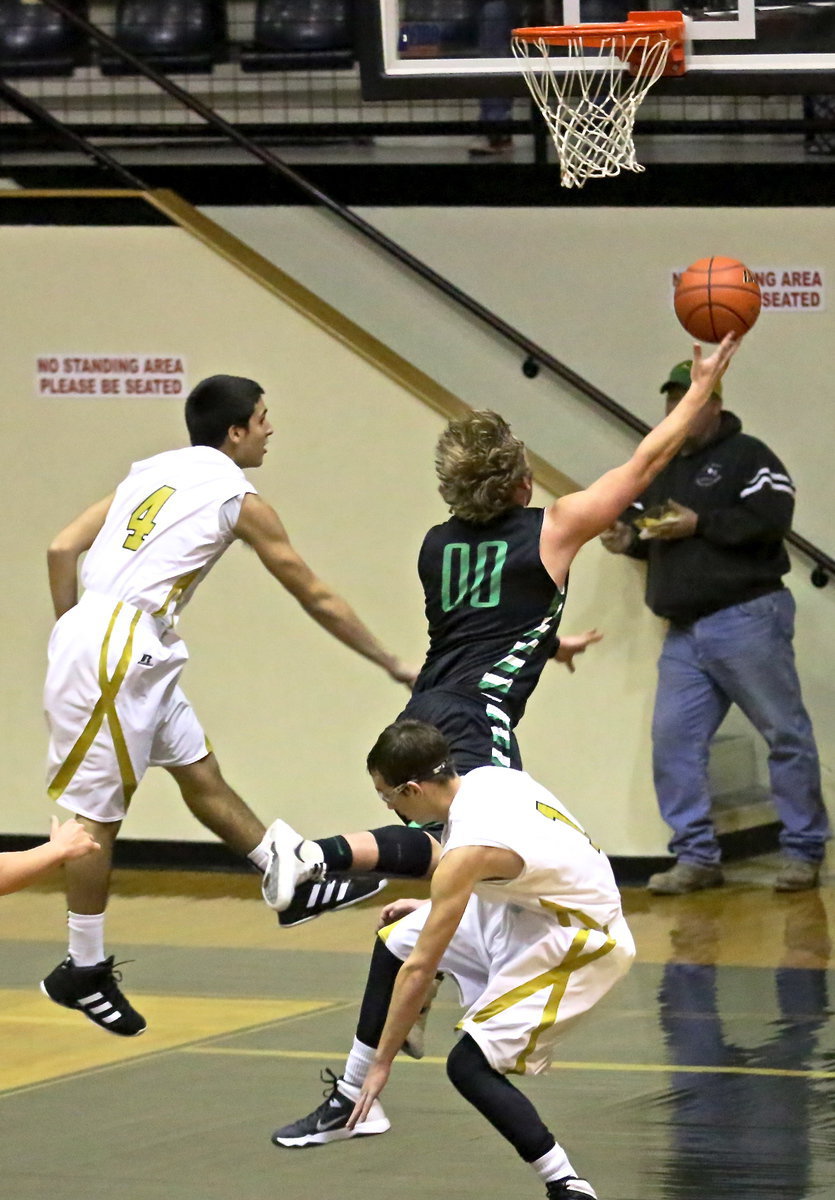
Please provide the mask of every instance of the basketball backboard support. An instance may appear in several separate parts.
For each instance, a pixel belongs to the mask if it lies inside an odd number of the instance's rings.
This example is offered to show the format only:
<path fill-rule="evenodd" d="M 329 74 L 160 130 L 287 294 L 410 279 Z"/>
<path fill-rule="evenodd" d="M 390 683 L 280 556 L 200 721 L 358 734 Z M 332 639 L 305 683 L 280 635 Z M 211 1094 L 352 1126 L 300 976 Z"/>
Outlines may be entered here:
<path fill-rule="evenodd" d="M 612 0 L 535 0 L 531 3 L 488 4 L 474 0 L 365 0 L 360 6 L 358 38 L 363 96 L 366 100 L 519 96 L 527 94 L 518 63 L 510 53 L 510 29 L 514 25 L 558 25 L 592 21 L 622 21 L 635 5 Z M 835 0 L 804 0 L 798 3 L 763 3 L 758 0 L 709 0 L 672 6 L 669 0 L 660 0 L 656 8 L 678 7 L 689 20 L 688 71 L 682 78 L 660 80 L 653 93 L 670 95 L 781 94 L 835 94 Z M 511 15 L 506 33 L 494 25 L 503 13 Z M 488 38 L 484 37 L 484 18 L 488 16 L 495 22 Z"/>

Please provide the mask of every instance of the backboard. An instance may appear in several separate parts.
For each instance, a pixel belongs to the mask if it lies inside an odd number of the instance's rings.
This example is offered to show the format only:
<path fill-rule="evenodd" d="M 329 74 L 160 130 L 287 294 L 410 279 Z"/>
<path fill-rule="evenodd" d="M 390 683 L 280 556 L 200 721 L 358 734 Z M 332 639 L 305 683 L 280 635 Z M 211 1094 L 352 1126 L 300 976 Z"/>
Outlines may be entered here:
<path fill-rule="evenodd" d="M 363 97 L 369 100 L 447 97 L 524 96 L 525 86 L 510 49 L 510 29 L 520 25 L 556 25 L 595 21 L 623 21 L 630 9 L 643 6 L 612 0 L 400 0 L 364 0 L 359 6 L 359 44 Z M 642 5 L 648 9 L 678 7 L 689 20 L 688 68 L 685 77 L 661 80 L 653 94 L 684 95 L 703 94 L 835 94 L 835 0 L 804 0 L 798 3 L 763 3 L 759 0 L 713 0 L 675 5 L 666 0 Z"/>

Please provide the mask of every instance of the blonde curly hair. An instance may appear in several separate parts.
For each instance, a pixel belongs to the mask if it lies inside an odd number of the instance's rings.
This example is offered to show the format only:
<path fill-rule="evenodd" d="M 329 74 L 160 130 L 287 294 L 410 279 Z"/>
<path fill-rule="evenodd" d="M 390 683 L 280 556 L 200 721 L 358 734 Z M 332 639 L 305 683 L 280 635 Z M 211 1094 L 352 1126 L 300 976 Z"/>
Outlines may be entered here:
<path fill-rule="evenodd" d="M 530 473 L 524 444 L 513 435 L 507 422 L 494 411 L 475 411 L 460 419 L 451 421 L 439 439 L 436 447 L 435 462 L 440 494 L 454 515 L 471 523 L 484 524 L 500 515 L 514 504 L 513 497 L 519 485 Z"/>

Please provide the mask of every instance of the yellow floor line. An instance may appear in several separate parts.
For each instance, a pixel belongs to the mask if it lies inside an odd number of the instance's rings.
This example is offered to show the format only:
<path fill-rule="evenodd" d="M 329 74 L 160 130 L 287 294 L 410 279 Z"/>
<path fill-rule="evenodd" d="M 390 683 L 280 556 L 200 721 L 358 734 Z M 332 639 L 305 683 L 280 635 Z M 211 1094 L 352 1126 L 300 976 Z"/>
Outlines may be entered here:
<path fill-rule="evenodd" d="M 818 1079 L 835 1079 L 835 1070 L 804 1070 L 694 1065 L 579 1062 L 562 1062 L 552 1063 L 551 1070 L 594 1071 L 671 1074 L 719 1074 Z M 345 1051 L 331 1052 L 318 1051 L 253 1049 L 211 1046 L 191 1046 L 182 1048 L 181 1053 L 286 1059 L 314 1059 L 326 1062 L 345 1058 Z M 398 1064 L 446 1066 L 446 1056 L 428 1056 L 416 1061 L 406 1056 L 397 1059 Z"/>
<path fill-rule="evenodd" d="M 202 1040 L 267 1026 L 334 1007 L 327 1001 L 254 1000 L 249 998 L 181 997 L 166 995 L 134 995 L 132 999 L 148 1021 L 149 1030 L 138 1038 L 119 1038 L 93 1025 L 79 1013 L 57 1006 L 36 992 L 0 988 L 0 1092 L 154 1055 Z"/>

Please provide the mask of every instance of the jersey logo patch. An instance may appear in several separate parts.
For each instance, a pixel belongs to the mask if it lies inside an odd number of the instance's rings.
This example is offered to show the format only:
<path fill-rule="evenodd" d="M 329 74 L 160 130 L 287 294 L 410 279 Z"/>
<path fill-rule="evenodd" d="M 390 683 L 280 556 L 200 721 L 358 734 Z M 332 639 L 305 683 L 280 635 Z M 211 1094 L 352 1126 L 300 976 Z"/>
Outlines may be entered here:
<path fill-rule="evenodd" d="M 147 654 L 143 654 L 139 660 L 139 665 L 148 666 L 153 665 L 153 660 L 151 656 Z"/>
<path fill-rule="evenodd" d="M 721 481 L 721 467 L 719 463 L 714 462 L 706 464 L 701 469 L 695 479 L 696 485 L 700 487 L 711 487 Z"/>

